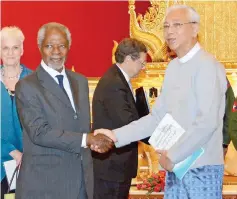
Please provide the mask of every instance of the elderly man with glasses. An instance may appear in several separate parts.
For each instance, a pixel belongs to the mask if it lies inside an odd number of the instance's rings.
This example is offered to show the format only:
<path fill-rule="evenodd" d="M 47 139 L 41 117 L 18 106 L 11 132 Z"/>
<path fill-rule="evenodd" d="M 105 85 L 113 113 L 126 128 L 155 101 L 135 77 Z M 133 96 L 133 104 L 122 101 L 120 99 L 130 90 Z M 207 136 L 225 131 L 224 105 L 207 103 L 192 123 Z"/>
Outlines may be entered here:
<path fill-rule="evenodd" d="M 224 110 L 225 112 L 225 94 L 227 87 L 226 75 L 224 67 L 211 55 L 201 48 L 197 39 L 199 28 L 200 17 L 194 9 L 185 5 L 177 5 L 168 8 L 164 23 L 164 33 L 165 39 L 168 45 L 178 56 L 169 63 L 165 76 L 162 91 L 153 107 L 152 112 L 148 115 L 123 127 L 111 131 L 106 129 L 99 129 L 94 134 L 102 133 L 114 140 L 116 147 L 121 147 L 135 141 L 151 135 L 159 123 L 166 113 L 170 113 L 173 117 L 185 130 L 184 134 L 168 151 L 159 151 L 160 155 L 160 164 L 167 170 L 165 194 L 165 199 L 198 199 L 202 198 L 209 199 L 222 199 L 223 165 L 222 133 Z M 172 171 L 175 164 L 181 162 L 193 153 L 200 148 L 204 148 L 204 153 L 191 167 L 182 180 L 179 180 Z"/>

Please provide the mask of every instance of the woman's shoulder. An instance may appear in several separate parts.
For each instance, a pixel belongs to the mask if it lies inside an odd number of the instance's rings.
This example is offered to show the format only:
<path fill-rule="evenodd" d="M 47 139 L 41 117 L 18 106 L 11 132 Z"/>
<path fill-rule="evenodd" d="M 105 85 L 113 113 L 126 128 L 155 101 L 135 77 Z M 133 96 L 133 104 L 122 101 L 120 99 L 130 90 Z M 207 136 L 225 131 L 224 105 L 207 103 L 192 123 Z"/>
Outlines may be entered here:
<path fill-rule="evenodd" d="M 26 66 L 22 64 L 21 63 L 22 69 L 22 73 L 20 79 L 25 78 L 23 77 L 27 76 L 33 72 L 33 71 Z"/>
<path fill-rule="evenodd" d="M 25 65 L 23 64 L 20 65 L 23 67 L 23 71 L 24 71 L 28 74 L 34 72 Z"/>

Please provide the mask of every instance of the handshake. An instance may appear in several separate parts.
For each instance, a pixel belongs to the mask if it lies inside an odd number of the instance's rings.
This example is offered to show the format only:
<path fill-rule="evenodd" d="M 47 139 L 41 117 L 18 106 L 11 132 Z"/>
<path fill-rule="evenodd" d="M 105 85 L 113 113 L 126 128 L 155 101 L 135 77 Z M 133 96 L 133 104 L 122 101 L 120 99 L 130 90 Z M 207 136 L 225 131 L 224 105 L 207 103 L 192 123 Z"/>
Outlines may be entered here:
<path fill-rule="evenodd" d="M 113 131 L 106 129 L 98 129 L 94 131 L 94 132 L 87 135 L 86 142 L 87 146 L 92 150 L 99 153 L 105 153 L 112 149 L 114 147 L 114 143 L 117 141 L 115 136 L 113 132 Z"/>
<path fill-rule="evenodd" d="M 105 153 L 112 149 L 114 147 L 114 143 L 117 142 L 116 136 L 115 135 L 113 131 L 106 129 L 98 129 L 94 131 L 94 132 L 87 135 L 87 146 L 92 150 L 99 153 Z M 169 158 L 166 150 L 160 150 L 156 149 L 157 155 L 158 153 L 159 164 L 165 169 L 171 172 L 173 170 L 174 164 Z"/>

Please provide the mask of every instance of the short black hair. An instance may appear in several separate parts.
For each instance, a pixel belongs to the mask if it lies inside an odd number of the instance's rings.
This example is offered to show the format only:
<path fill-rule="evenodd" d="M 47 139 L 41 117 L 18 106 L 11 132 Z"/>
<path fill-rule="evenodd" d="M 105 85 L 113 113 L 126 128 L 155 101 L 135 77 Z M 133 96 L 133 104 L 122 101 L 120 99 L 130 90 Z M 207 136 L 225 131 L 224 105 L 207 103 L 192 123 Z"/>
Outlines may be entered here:
<path fill-rule="evenodd" d="M 115 59 L 117 63 L 123 63 L 126 56 L 130 55 L 133 60 L 135 60 L 139 58 L 140 56 L 139 54 L 142 52 L 147 53 L 147 49 L 145 45 L 140 41 L 136 39 L 128 38 L 124 38 L 119 44 L 116 50 L 115 55 Z"/>

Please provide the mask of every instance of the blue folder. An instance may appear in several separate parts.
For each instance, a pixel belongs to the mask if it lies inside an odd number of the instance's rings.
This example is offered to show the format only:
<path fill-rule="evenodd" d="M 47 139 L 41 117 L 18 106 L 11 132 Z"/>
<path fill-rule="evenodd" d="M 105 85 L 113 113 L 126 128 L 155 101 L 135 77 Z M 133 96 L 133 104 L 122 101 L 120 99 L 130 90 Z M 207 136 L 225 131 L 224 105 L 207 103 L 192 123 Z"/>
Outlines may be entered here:
<path fill-rule="evenodd" d="M 202 148 L 200 148 L 191 155 L 184 160 L 179 163 L 175 164 L 174 169 L 173 167 L 173 171 L 178 179 L 182 180 L 182 179 L 184 176 L 200 156 L 204 153 L 204 149 Z"/>

